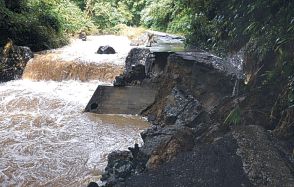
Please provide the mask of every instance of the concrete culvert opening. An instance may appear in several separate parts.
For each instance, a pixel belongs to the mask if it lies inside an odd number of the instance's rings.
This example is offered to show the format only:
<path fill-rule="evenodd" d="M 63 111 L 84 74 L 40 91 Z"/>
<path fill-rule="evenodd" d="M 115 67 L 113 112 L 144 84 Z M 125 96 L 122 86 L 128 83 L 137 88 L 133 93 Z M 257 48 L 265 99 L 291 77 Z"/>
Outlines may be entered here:
<path fill-rule="evenodd" d="M 96 103 L 92 103 L 91 106 L 91 110 L 96 110 L 98 108 L 98 104 Z"/>

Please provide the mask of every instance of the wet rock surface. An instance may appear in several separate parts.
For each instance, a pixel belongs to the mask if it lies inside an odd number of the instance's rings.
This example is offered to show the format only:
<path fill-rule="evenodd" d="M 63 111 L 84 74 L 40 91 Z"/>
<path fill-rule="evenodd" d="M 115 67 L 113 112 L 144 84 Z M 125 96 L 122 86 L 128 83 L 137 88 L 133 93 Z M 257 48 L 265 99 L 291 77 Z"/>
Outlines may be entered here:
<path fill-rule="evenodd" d="M 22 74 L 27 63 L 34 56 L 30 48 L 23 46 L 18 46 L 14 45 L 12 41 L 10 41 L 3 47 L 5 48 L 0 48 L 0 82 L 8 81 L 16 79 L 21 78 Z"/>

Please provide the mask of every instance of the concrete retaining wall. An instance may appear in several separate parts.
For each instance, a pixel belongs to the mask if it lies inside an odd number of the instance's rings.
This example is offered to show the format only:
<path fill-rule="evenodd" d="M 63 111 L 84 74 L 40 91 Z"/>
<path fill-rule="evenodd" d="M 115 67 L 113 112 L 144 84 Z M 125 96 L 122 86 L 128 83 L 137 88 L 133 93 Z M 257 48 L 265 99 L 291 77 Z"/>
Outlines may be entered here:
<path fill-rule="evenodd" d="M 140 114 L 142 110 L 146 109 L 149 105 L 153 103 L 157 92 L 149 88 L 141 87 L 120 87 L 102 86 L 98 86 L 87 106 L 85 109 L 85 112 L 91 112 L 101 114 Z"/>

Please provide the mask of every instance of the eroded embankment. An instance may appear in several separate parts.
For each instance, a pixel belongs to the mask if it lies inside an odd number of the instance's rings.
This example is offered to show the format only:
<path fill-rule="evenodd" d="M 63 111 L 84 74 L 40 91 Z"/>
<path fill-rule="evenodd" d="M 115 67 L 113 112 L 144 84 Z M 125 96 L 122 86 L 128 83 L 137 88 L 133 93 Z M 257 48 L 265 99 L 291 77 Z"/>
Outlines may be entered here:
<path fill-rule="evenodd" d="M 106 182 L 106 186 L 277 186 L 281 185 L 294 186 L 293 167 L 293 156 L 291 150 L 281 146 L 282 141 L 273 136 L 271 132 L 259 125 L 242 123 L 234 126 L 232 119 L 224 122 L 230 111 L 238 111 L 238 104 L 246 99 L 246 92 L 243 88 L 242 81 L 238 67 L 218 57 L 203 51 L 174 53 L 151 53 L 146 49 L 134 49 L 130 52 L 131 58 L 126 63 L 126 70 L 124 75 L 116 78 L 115 85 L 120 86 L 128 85 L 148 87 L 158 90 L 155 102 L 146 109 L 142 114 L 148 117 L 153 126 L 141 134 L 144 144 L 141 148 L 136 146 L 128 152 L 114 152 L 108 156 L 108 165 L 102 179 Z"/>

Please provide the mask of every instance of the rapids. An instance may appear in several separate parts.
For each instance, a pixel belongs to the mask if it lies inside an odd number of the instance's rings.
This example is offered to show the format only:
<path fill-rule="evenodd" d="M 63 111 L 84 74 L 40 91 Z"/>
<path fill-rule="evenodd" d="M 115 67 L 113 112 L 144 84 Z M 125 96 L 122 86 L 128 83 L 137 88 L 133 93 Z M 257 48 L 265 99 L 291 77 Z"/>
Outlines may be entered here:
<path fill-rule="evenodd" d="M 100 175 L 107 163 L 107 154 L 114 150 L 124 150 L 136 143 L 142 143 L 139 133 L 148 125 L 146 121 L 136 116 L 124 116 L 102 115 L 83 113 L 83 110 L 96 88 L 100 84 L 111 84 L 94 80 L 88 81 L 72 80 L 68 79 L 59 81 L 46 80 L 29 80 L 25 78 L 22 80 L 17 80 L 0 84 L 0 182 L 1 186 L 85 186 L 90 181 L 98 181 Z M 117 46 L 125 50 L 131 46 L 123 40 L 121 44 L 119 38 L 112 36 L 112 41 L 116 41 L 116 45 L 113 43 L 109 44 Z M 117 54 L 108 58 L 108 63 L 121 64 L 122 54 Z M 65 58 L 74 58 L 69 52 L 69 45 L 61 50 L 67 50 L 67 53 L 58 53 Z M 85 59 L 75 63 L 95 62 L 95 59 L 89 60 L 89 55 Z M 33 70 L 28 72 L 33 75 Z M 125 58 L 127 53 L 123 53 Z M 121 46 L 122 43 L 127 46 Z"/>
<path fill-rule="evenodd" d="M 88 36 L 86 41 L 84 41 L 77 39 L 72 40 L 71 44 L 62 48 L 43 52 L 35 54 L 35 58 L 28 63 L 23 74 L 23 79 L 38 80 L 53 80 L 57 81 L 68 80 L 73 80 L 71 79 L 86 81 L 93 80 L 112 81 L 118 75 L 122 73 L 126 57 L 131 48 L 130 42 L 127 37 L 107 35 L 101 36 Z M 96 54 L 98 48 L 105 45 L 111 45 L 115 50 L 117 54 L 107 55 L 102 55 Z"/>

